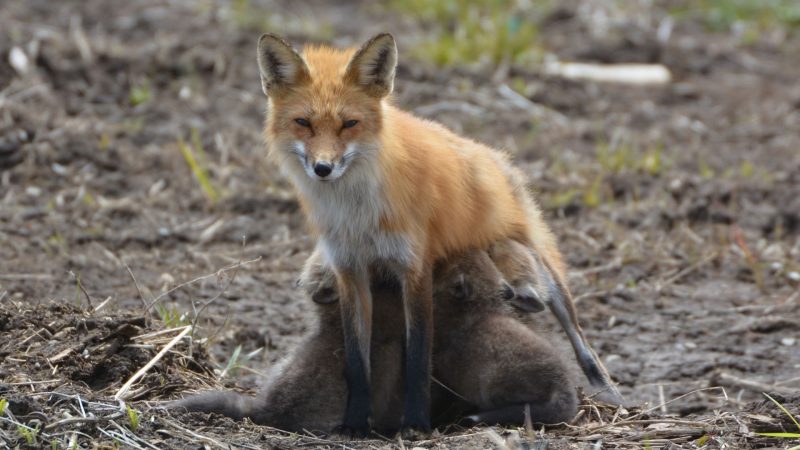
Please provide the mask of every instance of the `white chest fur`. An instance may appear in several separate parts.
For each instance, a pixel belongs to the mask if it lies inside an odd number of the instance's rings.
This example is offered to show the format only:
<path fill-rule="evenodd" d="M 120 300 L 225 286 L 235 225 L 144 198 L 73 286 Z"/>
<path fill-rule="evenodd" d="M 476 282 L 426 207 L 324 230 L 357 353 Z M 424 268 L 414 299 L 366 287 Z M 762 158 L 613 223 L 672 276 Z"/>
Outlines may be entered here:
<path fill-rule="evenodd" d="M 320 232 L 320 245 L 329 263 L 341 267 L 356 267 L 360 265 L 370 265 L 379 261 L 408 267 L 413 258 L 413 248 L 408 236 L 398 233 L 392 233 L 381 230 L 380 222 L 382 216 L 391 216 L 382 187 L 380 176 L 372 171 L 365 164 L 350 168 L 342 178 L 331 182 L 324 182 L 307 177 L 295 181 L 308 203 L 310 218 Z"/>

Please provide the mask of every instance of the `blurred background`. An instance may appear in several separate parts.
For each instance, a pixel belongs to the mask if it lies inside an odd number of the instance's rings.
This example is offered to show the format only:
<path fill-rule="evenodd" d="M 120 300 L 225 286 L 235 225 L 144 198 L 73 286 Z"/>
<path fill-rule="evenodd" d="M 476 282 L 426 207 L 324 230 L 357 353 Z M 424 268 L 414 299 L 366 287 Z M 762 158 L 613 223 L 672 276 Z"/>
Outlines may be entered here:
<path fill-rule="evenodd" d="M 265 161 L 261 130 L 265 106 L 254 52 L 259 34 L 268 31 L 283 35 L 299 47 L 308 42 L 355 46 L 379 31 L 393 32 L 400 50 L 395 100 L 398 105 L 493 146 L 507 149 L 526 174 L 559 238 L 571 269 L 570 279 L 585 330 L 630 402 L 654 404 L 708 386 L 727 385 L 727 395 L 705 390 L 668 405 L 668 411 L 683 414 L 738 407 L 760 394 L 743 386 L 742 379 L 788 392 L 800 388 L 800 299 L 800 3 L 794 0 L 432 1 L 344 2 L 240 0 L 18 1 L 0 2 L 0 300 L 38 304 L 51 300 L 79 304 L 84 300 L 76 284 L 99 302 L 109 298 L 106 311 L 142 313 L 140 297 L 151 299 L 189 279 L 214 274 L 163 296 L 153 315 L 167 327 L 192 322 L 198 304 L 215 298 L 199 325 L 210 337 L 212 358 L 222 368 L 235 353 L 238 384 L 252 387 L 255 376 L 284 355 L 311 324 L 309 304 L 295 293 L 293 283 L 312 245 L 290 188 Z M 236 270 L 218 270 L 248 260 Z"/>

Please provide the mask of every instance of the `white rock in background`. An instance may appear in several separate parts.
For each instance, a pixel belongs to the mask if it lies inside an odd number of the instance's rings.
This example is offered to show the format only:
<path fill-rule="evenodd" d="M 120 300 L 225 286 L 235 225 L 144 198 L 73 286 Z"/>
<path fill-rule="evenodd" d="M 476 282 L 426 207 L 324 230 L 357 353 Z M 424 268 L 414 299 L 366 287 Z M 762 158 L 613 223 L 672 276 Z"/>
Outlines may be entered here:
<path fill-rule="evenodd" d="M 29 68 L 29 60 L 27 56 L 23 50 L 16 46 L 11 49 L 9 53 L 9 62 L 12 67 L 16 70 L 19 75 L 24 75 L 28 72 Z"/>
<path fill-rule="evenodd" d="M 545 73 L 569 79 L 586 80 L 601 82 L 644 85 L 651 84 L 665 84 L 671 82 L 671 74 L 667 67 L 659 64 L 598 64 L 552 61 L 545 63 Z"/>

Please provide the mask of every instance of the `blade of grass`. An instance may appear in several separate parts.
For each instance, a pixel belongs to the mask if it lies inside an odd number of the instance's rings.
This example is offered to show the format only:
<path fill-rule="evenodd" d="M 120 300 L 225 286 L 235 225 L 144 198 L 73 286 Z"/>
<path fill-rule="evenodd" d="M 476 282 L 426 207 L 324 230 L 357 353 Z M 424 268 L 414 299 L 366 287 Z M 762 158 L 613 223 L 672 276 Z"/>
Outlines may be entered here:
<path fill-rule="evenodd" d="M 798 421 L 783 405 L 777 401 L 767 393 L 763 393 L 766 397 L 781 409 L 794 423 L 796 427 L 800 430 L 800 423 L 798 423 Z"/>
<path fill-rule="evenodd" d="M 184 159 L 200 185 L 206 196 L 212 204 L 216 203 L 218 196 L 217 192 L 210 180 L 207 169 L 199 164 L 191 147 L 185 143 L 186 142 L 180 137 L 178 141 L 178 146 L 182 154 Z"/>
<path fill-rule="evenodd" d="M 777 432 L 767 432 L 763 433 L 759 432 L 755 434 L 757 434 L 761 436 L 769 437 L 790 438 L 800 438 L 800 433 Z"/>

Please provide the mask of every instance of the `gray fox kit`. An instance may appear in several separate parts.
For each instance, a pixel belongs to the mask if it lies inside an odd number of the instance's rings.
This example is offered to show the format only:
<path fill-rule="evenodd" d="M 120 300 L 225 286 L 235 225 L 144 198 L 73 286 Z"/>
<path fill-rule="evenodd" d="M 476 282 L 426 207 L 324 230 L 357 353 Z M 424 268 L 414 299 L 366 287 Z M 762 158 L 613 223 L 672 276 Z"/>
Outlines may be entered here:
<path fill-rule="evenodd" d="M 479 422 L 521 423 L 524 405 L 529 403 L 534 421 L 549 423 L 564 421 L 575 412 L 575 389 L 564 364 L 548 343 L 512 317 L 504 305 L 508 298 L 508 287 L 484 251 L 474 250 L 437 265 L 434 282 L 437 305 L 434 320 L 437 326 L 434 365 L 445 386 L 459 393 L 467 402 L 460 413 L 476 413 L 472 420 Z M 315 306 L 319 316 L 318 328 L 300 343 L 297 349 L 277 367 L 259 395 L 252 397 L 232 392 L 206 392 L 172 403 L 171 407 L 181 407 L 193 411 L 215 412 L 238 419 L 249 417 L 254 422 L 292 431 L 311 430 L 330 431 L 338 426 L 347 398 L 339 305 L 320 303 Z M 373 284 L 375 334 L 372 341 L 373 428 L 390 432 L 400 428 L 402 397 L 401 371 L 405 328 L 397 318 L 403 314 L 400 287 L 388 278 Z M 320 275 L 313 266 L 306 266 L 306 275 Z M 441 388 L 434 387 L 434 398 L 443 398 Z M 433 404 L 434 410 L 446 410 L 448 405 Z"/>
<path fill-rule="evenodd" d="M 488 255 L 481 251 L 473 251 L 463 258 L 454 258 L 438 265 L 434 275 L 436 280 L 434 321 L 436 330 L 434 348 L 434 375 L 439 381 L 475 407 L 475 413 L 468 418 L 473 422 L 496 423 L 522 423 L 526 404 L 529 409 L 531 420 L 537 423 L 555 423 L 569 421 L 577 412 L 577 398 L 575 386 L 566 362 L 554 347 L 527 326 L 514 318 L 509 302 L 497 299 L 499 273 Z"/>

